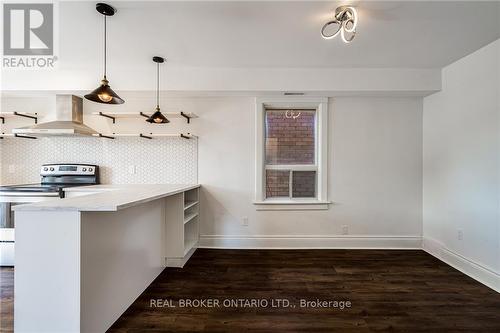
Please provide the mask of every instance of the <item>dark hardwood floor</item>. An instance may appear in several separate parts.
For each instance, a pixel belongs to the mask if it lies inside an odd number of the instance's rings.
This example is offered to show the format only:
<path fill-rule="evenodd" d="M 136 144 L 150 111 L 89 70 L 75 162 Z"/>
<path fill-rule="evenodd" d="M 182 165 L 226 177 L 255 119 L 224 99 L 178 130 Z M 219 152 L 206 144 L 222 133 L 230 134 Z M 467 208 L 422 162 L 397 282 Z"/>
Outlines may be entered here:
<path fill-rule="evenodd" d="M 110 328 L 111 332 L 267 332 L 500 332 L 500 294 L 486 287 L 422 251 L 394 250 L 217 250 L 199 249 L 183 269 L 167 268 Z M 12 270 L 2 269 L 2 329 L 8 330 L 12 322 L 11 302 L 12 290 Z M 341 309 L 333 303 L 325 308 L 301 307 L 301 299 L 307 301 L 323 300 L 330 301 L 350 301 L 352 306 Z M 219 300 L 220 307 L 180 307 L 182 300 L 195 300 L 214 299 Z M 244 303 L 239 304 L 240 299 L 258 299 L 262 307 L 245 307 Z M 272 307 L 272 299 L 276 303 L 279 298 L 290 302 L 289 307 Z M 241 306 L 225 306 L 228 299 Z M 169 300 L 177 307 L 166 307 Z M 157 307 L 151 306 L 151 300 L 156 301 Z"/>
<path fill-rule="evenodd" d="M 0 332 L 13 332 L 13 308 L 14 286 L 14 271 L 13 267 L 0 267 Z"/>

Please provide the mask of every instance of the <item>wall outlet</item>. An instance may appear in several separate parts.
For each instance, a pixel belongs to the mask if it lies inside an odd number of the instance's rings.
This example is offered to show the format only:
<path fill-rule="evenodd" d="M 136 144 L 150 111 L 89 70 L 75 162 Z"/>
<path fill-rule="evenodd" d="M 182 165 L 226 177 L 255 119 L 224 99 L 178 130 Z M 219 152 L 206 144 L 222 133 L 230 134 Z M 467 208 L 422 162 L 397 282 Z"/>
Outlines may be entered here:
<path fill-rule="evenodd" d="M 342 235 L 348 235 L 349 231 L 348 230 L 348 225 L 342 225 L 341 227 L 341 231 Z"/>
<path fill-rule="evenodd" d="M 12 164 L 8 166 L 8 173 L 11 174 L 15 173 L 16 171 L 15 165 Z"/>
<path fill-rule="evenodd" d="M 247 216 L 243 216 L 245 217 L 242 217 L 242 226 L 248 226 L 249 222 L 249 220 Z"/>
<path fill-rule="evenodd" d="M 128 173 L 131 174 L 136 174 L 136 166 L 134 165 L 130 165 L 128 168 Z"/>
<path fill-rule="evenodd" d="M 463 231 L 462 229 L 458 229 L 457 234 L 457 236 L 458 240 L 463 240 Z"/>

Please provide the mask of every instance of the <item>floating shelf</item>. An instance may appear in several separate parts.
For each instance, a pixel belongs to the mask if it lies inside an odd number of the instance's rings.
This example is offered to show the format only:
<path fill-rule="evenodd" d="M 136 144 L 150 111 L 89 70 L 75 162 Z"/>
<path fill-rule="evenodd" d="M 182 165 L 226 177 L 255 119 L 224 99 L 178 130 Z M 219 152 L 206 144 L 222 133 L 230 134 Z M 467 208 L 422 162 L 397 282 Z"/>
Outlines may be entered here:
<path fill-rule="evenodd" d="M 5 124 L 5 119 L 7 118 L 20 117 L 29 118 L 34 120 L 35 124 L 37 124 L 38 120 L 38 118 L 37 113 L 19 112 L 14 111 L 12 112 L 0 112 L 0 120 L 2 124 Z"/>
<path fill-rule="evenodd" d="M 110 119 L 115 123 L 116 119 L 123 118 L 149 118 L 150 116 L 149 114 L 141 112 L 131 113 L 133 112 L 94 112 L 92 114 L 104 117 Z M 182 118 L 186 119 L 187 123 L 189 124 L 191 119 L 199 117 L 193 113 L 186 113 L 181 111 L 179 112 L 161 112 L 168 118 Z"/>
<path fill-rule="evenodd" d="M 194 212 L 190 214 L 187 214 L 184 219 L 184 224 L 186 224 L 192 220 L 196 217 L 198 216 L 198 212 Z"/>
<path fill-rule="evenodd" d="M 184 210 L 186 210 L 196 205 L 197 203 L 198 205 L 198 201 L 189 201 L 187 202 L 186 202 L 184 206 Z"/>
<path fill-rule="evenodd" d="M 111 139 L 115 139 L 117 137 L 141 137 L 147 139 L 152 139 L 156 137 L 180 137 L 185 139 L 189 139 L 196 138 L 198 137 L 189 133 L 185 134 L 184 133 L 174 134 L 155 134 L 151 133 L 147 134 L 139 133 L 113 133 L 107 134 L 103 133 L 99 133 L 97 134 L 93 134 L 94 137 L 99 137 Z"/>
<path fill-rule="evenodd" d="M 18 138 L 31 139 L 37 139 L 36 137 L 27 135 L 20 134 L 6 133 L 0 133 L 0 139 L 4 139 L 6 137 Z"/>

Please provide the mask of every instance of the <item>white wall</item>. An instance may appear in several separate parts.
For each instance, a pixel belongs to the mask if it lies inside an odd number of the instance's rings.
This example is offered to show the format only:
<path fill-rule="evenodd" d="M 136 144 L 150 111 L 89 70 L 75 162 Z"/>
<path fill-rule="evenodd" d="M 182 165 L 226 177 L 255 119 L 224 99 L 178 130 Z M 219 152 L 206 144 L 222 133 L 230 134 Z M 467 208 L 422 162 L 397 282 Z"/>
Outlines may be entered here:
<path fill-rule="evenodd" d="M 203 205 L 202 246 L 255 247 L 299 247 L 304 246 L 327 247 L 419 247 L 421 234 L 422 162 L 422 98 L 348 98 L 330 99 L 329 178 L 329 199 L 335 202 L 328 211 L 256 211 L 252 203 L 254 198 L 254 126 L 255 106 L 253 98 L 236 98 L 214 99 L 200 110 L 201 118 L 196 121 L 200 135 L 199 148 L 199 180 L 202 185 Z M 349 236 L 340 236 L 343 224 L 349 226 Z M 241 226 L 243 216 L 249 217 L 249 227 Z"/>
<path fill-rule="evenodd" d="M 256 246 L 291 247 L 420 247 L 422 199 L 422 97 L 346 97 L 329 99 L 329 199 L 335 203 L 326 211 L 256 211 L 254 204 L 255 146 L 255 98 L 246 97 L 164 98 L 161 104 L 164 110 L 180 110 L 196 113 L 201 117 L 193 120 L 190 126 L 178 120 L 164 126 L 149 125 L 142 120 L 118 120 L 115 125 L 105 118 L 91 115 L 91 112 L 118 109 L 127 112 L 152 110 L 154 100 L 141 94 L 125 95 L 126 103 L 121 106 L 105 106 L 85 102 L 86 123 L 102 132 L 166 132 L 189 131 L 199 136 L 198 145 L 198 178 L 202 186 L 202 245 L 211 246 L 252 247 Z M 33 107 L 28 103 L 15 103 L 10 99 L 3 99 L 4 109 L 22 107 L 19 111 Z M 127 176 L 128 163 L 117 161 L 116 165 L 112 163 L 107 167 Z M 176 177 L 180 169 L 166 167 L 160 170 L 163 178 Z M 21 148 L 34 144 L 22 139 L 7 139 Z M 49 118 L 50 106 L 40 109 L 44 119 Z M 109 145 L 107 139 L 74 139 L 89 140 Z M 243 216 L 249 217 L 249 227 L 241 226 Z M 348 226 L 350 235 L 341 235 L 343 224 Z M 159 156 L 167 161 L 181 156 Z M 143 138 L 144 148 L 153 143 Z M 135 182 L 141 182 L 141 177 L 134 177 Z M 3 174 L 9 173 L 4 164 Z M 39 106 L 41 100 L 33 99 Z M 37 167 L 26 163 L 26 167 Z"/>
<path fill-rule="evenodd" d="M 499 79 L 500 75 L 500 40 L 497 41 L 444 68 L 442 73 L 443 81 L 443 91 L 424 98 L 424 186 L 423 205 L 424 247 L 434 254 L 486 283 L 495 286 L 500 290 L 500 220 L 499 209 L 500 197 L 499 193 L 500 185 L 500 105 L 499 101 L 500 91 Z M 463 233 L 463 240 L 459 240 L 458 233 L 460 229 Z"/>

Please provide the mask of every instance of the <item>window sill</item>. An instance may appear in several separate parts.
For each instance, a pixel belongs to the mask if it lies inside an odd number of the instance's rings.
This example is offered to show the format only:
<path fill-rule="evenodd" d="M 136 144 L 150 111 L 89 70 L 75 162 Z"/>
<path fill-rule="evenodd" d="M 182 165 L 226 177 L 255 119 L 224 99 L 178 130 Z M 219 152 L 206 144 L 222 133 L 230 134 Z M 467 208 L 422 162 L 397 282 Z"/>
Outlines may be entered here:
<path fill-rule="evenodd" d="M 327 210 L 332 202 L 328 201 L 309 200 L 305 199 L 297 200 L 287 200 L 277 199 L 273 200 L 258 201 L 255 201 L 254 204 L 256 206 L 256 210 L 260 211 L 273 210 L 289 210 L 287 211 L 296 210 Z"/>

